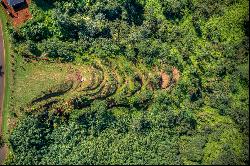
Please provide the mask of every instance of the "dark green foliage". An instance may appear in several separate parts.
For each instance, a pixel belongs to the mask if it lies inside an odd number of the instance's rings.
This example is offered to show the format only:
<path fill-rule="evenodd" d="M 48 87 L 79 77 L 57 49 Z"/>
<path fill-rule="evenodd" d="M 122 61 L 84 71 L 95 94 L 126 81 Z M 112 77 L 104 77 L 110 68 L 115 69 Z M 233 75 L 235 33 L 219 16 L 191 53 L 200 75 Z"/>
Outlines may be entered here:
<path fill-rule="evenodd" d="M 127 22 L 131 25 L 133 22 L 136 25 L 142 25 L 143 21 L 144 17 L 143 19 L 143 15 L 144 9 L 143 11 L 143 6 L 140 4 L 135 0 L 126 0 L 124 4 L 124 6 L 126 10 L 127 18 L 126 17 Z"/>
<path fill-rule="evenodd" d="M 191 2 L 187 0 L 182 0 L 178 1 L 172 0 L 162 0 L 162 3 L 161 1 L 163 8 L 163 13 L 167 19 L 175 21 L 175 20 L 179 21 L 178 20 L 182 19 L 183 15 L 184 15 L 184 11 L 186 6 L 190 5 Z"/>
<path fill-rule="evenodd" d="M 45 115 L 39 115 L 41 116 L 34 118 L 36 117 L 29 116 L 23 120 L 22 121 L 20 125 L 16 128 L 15 129 L 14 134 L 10 138 L 10 143 L 14 153 L 19 153 L 20 155 L 20 161 L 16 161 L 15 164 L 19 164 L 24 163 L 32 165 L 33 164 L 38 164 L 38 162 L 41 158 L 44 150 L 50 141 L 46 138 L 50 131 L 49 124 L 46 123 L 46 120 L 47 116 Z M 39 119 L 41 118 L 43 120 L 39 121 L 38 122 L 38 117 Z M 24 138 L 24 132 L 26 136 Z"/>
<path fill-rule="evenodd" d="M 22 34 L 24 37 L 25 35 L 27 39 L 37 42 L 39 42 L 45 39 L 50 38 L 48 37 L 52 34 L 49 31 L 48 27 L 46 27 L 44 23 L 31 23 L 26 25 L 28 27 L 24 27 L 23 32 L 22 30 Z"/>
<path fill-rule="evenodd" d="M 0 137 L 0 147 L 1 149 L 4 145 L 4 140 L 1 134 Z"/>

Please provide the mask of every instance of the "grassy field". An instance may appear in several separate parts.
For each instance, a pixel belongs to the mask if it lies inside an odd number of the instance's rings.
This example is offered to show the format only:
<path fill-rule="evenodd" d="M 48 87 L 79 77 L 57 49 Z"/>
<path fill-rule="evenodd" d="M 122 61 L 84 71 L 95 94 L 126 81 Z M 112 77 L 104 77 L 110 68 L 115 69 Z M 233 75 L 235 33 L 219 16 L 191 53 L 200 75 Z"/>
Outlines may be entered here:
<path fill-rule="evenodd" d="M 39 96 L 42 92 L 47 90 L 68 80 L 71 79 L 71 80 L 76 78 L 76 71 L 80 71 L 81 75 L 85 76 L 85 85 L 88 81 L 90 76 L 90 68 L 84 65 L 80 65 L 66 64 L 59 63 L 37 62 L 30 63 L 24 61 L 21 57 L 17 57 L 17 62 L 15 66 L 15 85 L 13 97 L 13 104 L 17 110 L 14 112 L 17 113 L 20 107 L 25 107 L 25 105 L 32 101 L 35 97 Z"/>
<path fill-rule="evenodd" d="M 1 6 L 0 8 L 0 18 L 2 22 L 3 26 L 4 39 L 5 49 L 5 86 L 4 106 L 3 113 L 3 121 L 2 128 L 3 126 L 4 137 L 7 136 L 8 132 L 7 133 L 8 129 L 7 123 L 8 119 L 9 106 L 11 94 L 11 82 L 10 78 L 11 70 L 10 53 L 10 48 L 11 48 L 9 36 L 7 30 L 7 18 L 4 11 L 3 10 Z"/>

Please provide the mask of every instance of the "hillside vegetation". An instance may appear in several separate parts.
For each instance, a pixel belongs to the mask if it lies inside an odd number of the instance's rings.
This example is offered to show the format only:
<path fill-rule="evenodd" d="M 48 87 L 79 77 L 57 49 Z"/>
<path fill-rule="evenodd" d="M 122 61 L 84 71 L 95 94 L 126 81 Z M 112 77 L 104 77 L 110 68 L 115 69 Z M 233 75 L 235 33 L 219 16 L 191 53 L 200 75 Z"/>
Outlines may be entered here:
<path fill-rule="evenodd" d="M 245 0 L 224 0 L 218 1 L 206 0 L 72 0 L 33 0 L 30 8 L 33 18 L 18 28 L 9 28 L 13 51 L 14 86 L 12 93 L 9 128 L 10 136 L 8 142 L 11 151 L 5 164 L 152 164 L 165 164 L 169 165 L 182 164 L 211 164 L 215 165 L 228 164 L 244 165 L 248 163 L 249 134 L 248 89 L 249 79 L 248 75 L 249 21 L 249 2 Z"/>

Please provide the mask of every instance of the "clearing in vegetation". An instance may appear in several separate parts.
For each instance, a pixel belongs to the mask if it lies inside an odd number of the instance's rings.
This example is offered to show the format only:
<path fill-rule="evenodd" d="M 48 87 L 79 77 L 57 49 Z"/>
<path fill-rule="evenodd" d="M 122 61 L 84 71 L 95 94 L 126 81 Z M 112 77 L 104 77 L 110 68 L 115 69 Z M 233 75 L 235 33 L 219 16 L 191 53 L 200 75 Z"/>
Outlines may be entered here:
<path fill-rule="evenodd" d="M 117 105 L 126 105 L 130 98 L 135 95 L 142 93 L 141 91 L 146 91 L 169 90 L 170 87 L 177 83 L 179 76 L 175 72 L 179 71 L 175 68 L 172 69 L 172 73 L 167 73 L 171 67 L 167 65 L 157 66 L 157 70 L 150 70 L 145 67 L 143 69 L 141 65 L 136 66 L 122 58 L 118 59 L 106 60 L 101 60 L 99 59 L 91 60 L 84 64 L 60 63 L 52 63 L 44 61 L 36 62 L 26 62 L 20 63 L 19 67 L 16 73 L 16 77 L 15 81 L 18 86 L 15 87 L 14 93 L 16 103 L 12 103 L 20 110 L 26 109 L 27 105 L 30 110 L 39 110 L 43 105 L 50 106 L 58 104 L 57 110 L 64 111 L 64 107 L 79 108 L 83 107 L 77 100 L 84 97 L 86 101 L 93 101 L 99 99 L 103 99 L 108 101 L 109 105 L 113 107 Z"/>

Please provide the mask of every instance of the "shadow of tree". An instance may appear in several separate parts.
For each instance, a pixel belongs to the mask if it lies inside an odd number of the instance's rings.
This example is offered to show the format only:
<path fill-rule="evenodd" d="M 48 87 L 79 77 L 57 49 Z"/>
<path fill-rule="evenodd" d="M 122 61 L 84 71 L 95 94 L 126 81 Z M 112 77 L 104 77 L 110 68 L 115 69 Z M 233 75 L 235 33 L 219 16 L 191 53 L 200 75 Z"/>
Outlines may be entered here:
<path fill-rule="evenodd" d="M 0 66 L 0 77 L 2 77 L 4 73 L 3 71 L 2 73 L 2 68 L 4 67 Z"/>
<path fill-rule="evenodd" d="M 127 0 L 124 5 L 125 5 L 125 9 L 126 9 L 128 14 L 128 18 L 127 22 L 131 25 L 133 23 L 138 26 L 142 25 L 144 20 L 144 15 L 143 17 L 144 10 L 143 6 L 137 2 L 132 0 Z"/>
<path fill-rule="evenodd" d="M 34 1 L 38 7 L 45 11 L 50 9 L 54 8 L 54 6 L 53 1 L 49 0 L 34 0 Z"/>

